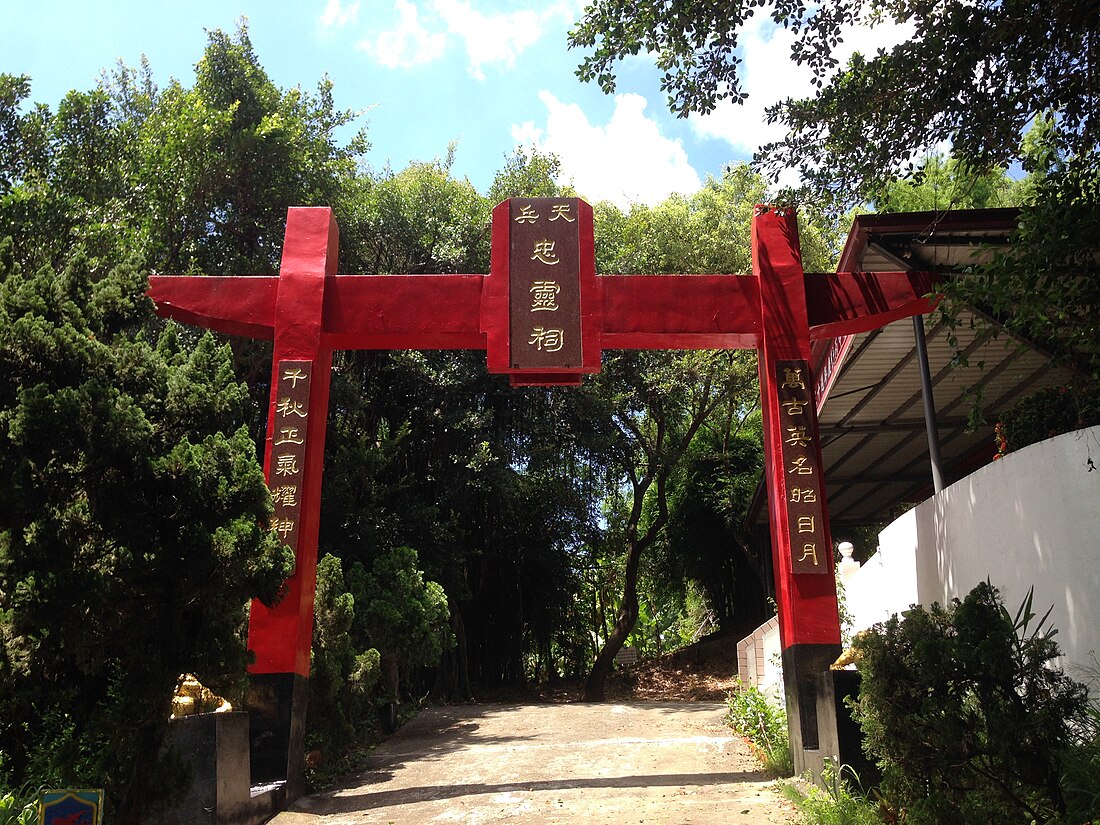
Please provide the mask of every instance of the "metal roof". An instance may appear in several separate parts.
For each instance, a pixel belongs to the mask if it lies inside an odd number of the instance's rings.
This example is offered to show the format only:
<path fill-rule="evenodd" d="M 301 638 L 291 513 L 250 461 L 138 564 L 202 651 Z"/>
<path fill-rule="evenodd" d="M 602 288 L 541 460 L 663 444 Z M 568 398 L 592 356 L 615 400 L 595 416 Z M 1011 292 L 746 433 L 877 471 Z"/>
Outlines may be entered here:
<path fill-rule="evenodd" d="M 815 343 L 813 357 L 823 398 L 819 397 L 819 416 L 830 518 L 834 525 L 873 523 L 893 516 L 902 504 L 924 500 L 932 494 L 932 480 L 913 320 L 904 318 L 872 332 Z M 993 319 L 969 307 L 954 327 L 932 314 L 924 322 L 945 484 L 950 484 L 992 460 L 995 453 L 994 426 L 998 414 L 1032 391 L 1069 380 L 1069 371 L 1051 366 L 1049 355 L 1004 331 Z M 855 219 L 837 271 L 929 270 L 965 278 L 965 267 L 989 259 L 994 248 L 1006 246 L 1017 223 L 1017 209 L 862 215 Z M 967 420 L 979 396 L 986 423 L 972 431 Z"/>

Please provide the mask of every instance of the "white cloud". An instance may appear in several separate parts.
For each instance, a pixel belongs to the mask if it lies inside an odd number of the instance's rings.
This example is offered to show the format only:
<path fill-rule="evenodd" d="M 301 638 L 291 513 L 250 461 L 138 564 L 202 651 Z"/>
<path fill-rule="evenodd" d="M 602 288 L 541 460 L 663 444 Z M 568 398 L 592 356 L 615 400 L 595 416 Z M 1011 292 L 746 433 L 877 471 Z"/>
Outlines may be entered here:
<path fill-rule="evenodd" d="M 568 17 L 560 7 L 551 7 L 543 11 L 526 10 L 488 15 L 474 9 L 469 0 L 434 0 L 433 7 L 445 24 L 449 32 L 464 41 L 471 75 L 479 80 L 485 79 L 482 65 L 502 62 L 509 69 L 513 67 L 517 56 L 536 42 L 543 34 L 547 21 L 556 16 Z"/>
<path fill-rule="evenodd" d="M 464 45 L 470 74 L 477 80 L 485 80 L 484 66 L 500 63 L 506 69 L 513 68 L 518 57 L 541 38 L 551 23 L 556 31 L 575 20 L 575 8 L 566 0 L 541 8 L 487 14 L 474 8 L 472 0 L 396 0 L 394 7 L 400 17 L 396 27 L 361 41 L 359 45 L 383 65 L 391 67 L 408 67 L 441 58 L 449 40 L 454 37 Z M 333 6 L 339 7 L 339 0 L 331 0 L 322 20 L 327 19 Z"/>
<path fill-rule="evenodd" d="M 429 31 L 422 23 L 417 7 L 407 0 L 396 0 L 395 8 L 400 19 L 396 28 L 382 32 L 372 39 L 364 39 L 357 45 L 373 56 L 381 65 L 393 68 L 406 68 L 436 60 L 445 52 L 447 38 L 442 33 Z"/>
<path fill-rule="evenodd" d="M 645 116 L 646 99 L 636 94 L 620 94 L 615 97 L 615 108 L 606 126 L 594 125 L 578 105 L 561 102 L 547 90 L 538 94 L 548 112 L 545 129 L 529 121 L 512 127 L 512 136 L 519 144 L 556 154 L 562 162 L 563 181 L 572 181 L 581 195 L 594 201 L 607 199 L 624 208 L 632 202 L 657 203 L 675 192 L 692 193 L 702 186 L 699 176 L 689 163 L 682 142 L 661 135 L 657 122 Z"/>
<path fill-rule="evenodd" d="M 782 139 L 785 133 L 783 126 L 766 123 L 765 108 L 788 98 L 796 99 L 813 95 L 812 72 L 808 67 L 794 64 L 790 56 L 794 35 L 788 30 L 778 27 L 765 15 L 755 15 L 742 31 L 740 38 L 743 62 L 741 66 L 742 88 L 750 97 L 741 105 L 727 101 L 719 104 L 709 115 L 691 115 L 688 122 L 699 136 L 726 140 L 738 153 L 750 154 L 763 144 Z M 875 26 L 848 27 L 844 31 L 844 41 L 834 55 L 842 67 L 855 51 L 871 56 L 879 48 L 889 48 L 912 36 L 912 26 L 886 23 Z"/>
<path fill-rule="evenodd" d="M 339 0 L 329 0 L 319 20 L 320 25 L 326 29 L 334 26 L 342 27 L 350 23 L 354 25 L 357 21 L 360 4 L 359 0 L 350 3 L 345 9 Z"/>

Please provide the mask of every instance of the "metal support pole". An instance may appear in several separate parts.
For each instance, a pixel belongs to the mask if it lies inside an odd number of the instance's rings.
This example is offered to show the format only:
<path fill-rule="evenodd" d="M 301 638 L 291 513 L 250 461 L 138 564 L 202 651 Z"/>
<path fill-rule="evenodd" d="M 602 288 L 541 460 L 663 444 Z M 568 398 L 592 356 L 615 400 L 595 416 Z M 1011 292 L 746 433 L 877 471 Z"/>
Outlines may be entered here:
<path fill-rule="evenodd" d="M 913 320 L 915 342 L 920 370 L 923 405 L 934 490 L 937 494 L 945 488 L 934 399 L 928 357 L 923 315 L 914 315 Z"/>

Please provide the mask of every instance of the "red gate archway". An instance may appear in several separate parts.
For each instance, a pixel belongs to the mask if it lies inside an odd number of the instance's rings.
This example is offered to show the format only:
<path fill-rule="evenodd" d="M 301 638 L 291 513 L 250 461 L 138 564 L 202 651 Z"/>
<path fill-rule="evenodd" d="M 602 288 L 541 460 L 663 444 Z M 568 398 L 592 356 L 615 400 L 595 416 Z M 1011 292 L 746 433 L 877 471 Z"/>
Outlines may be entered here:
<path fill-rule="evenodd" d="M 286 778 L 289 799 L 300 792 L 302 742 L 312 629 L 321 484 L 332 353 L 338 349 L 484 349 L 490 372 L 508 374 L 513 385 L 574 385 L 599 367 L 603 349 L 703 349 L 754 348 L 758 351 L 772 548 L 792 749 L 798 771 L 819 766 L 823 757 L 837 755 L 835 703 L 827 668 L 840 652 L 840 632 L 817 419 L 817 394 L 809 360 L 812 341 L 860 332 L 931 309 L 932 275 L 912 272 L 807 274 L 803 272 L 795 213 L 758 206 L 752 223 L 752 275 L 596 276 L 592 209 L 580 199 L 507 200 L 493 211 L 491 272 L 486 275 L 336 276 L 339 231 L 329 208 L 290 208 L 279 276 L 262 277 L 151 277 L 150 293 L 162 315 L 230 334 L 275 341 L 265 471 L 276 505 L 273 526 L 296 551 L 296 567 L 283 600 L 272 609 L 254 602 L 250 622 L 253 778 Z"/>

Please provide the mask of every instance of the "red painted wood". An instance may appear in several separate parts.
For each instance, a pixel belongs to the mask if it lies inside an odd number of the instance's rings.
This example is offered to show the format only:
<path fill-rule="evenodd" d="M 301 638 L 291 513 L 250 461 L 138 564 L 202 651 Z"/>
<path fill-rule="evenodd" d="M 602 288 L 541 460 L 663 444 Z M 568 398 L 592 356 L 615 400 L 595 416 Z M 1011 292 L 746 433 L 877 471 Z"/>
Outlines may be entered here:
<path fill-rule="evenodd" d="M 602 295 L 603 315 L 602 345 L 604 349 L 699 349 L 755 347 L 760 327 L 758 278 L 750 276 L 716 275 L 622 275 L 597 278 Z"/>
<path fill-rule="evenodd" d="M 494 208 L 492 216 L 491 259 L 490 272 L 483 282 L 480 310 L 480 327 L 486 338 L 487 369 L 494 374 L 506 373 L 510 370 L 509 355 L 509 257 L 511 233 L 509 201 L 505 201 Z"/>
<path fill-rule="evenodd" d="M 830 338 L 865 332 L 913 315 L 929 313 L 935 308 L 936 299 L 930 296 L 936 289 L 936 276 L 928 272 L 839 272 L 832 274 L 807 274 L 804 279 L 811 339 Z"/>
<path fill-rule="evenodd" d="M 796 575 L 793 570 L 788 507 L 790 476 L 784 463 L 783 440 L 787 436 L 776 379 L 777 361 L 810 361 L 809 322 L 795 215 L 760 209 L 752 224 L 752 250 L 753 272 L 759 278 L 761 326 L 758 350 L 764 433 L 765 470 L 768 484 L 770 525 L 781 641 L 784 650 L 798 644 L 840 644 L 840 628 L 833 569 L 832 548 L 825 507 L 824 541 L 829 569 L 827 575 Z M 812 429 L 813 443 L 812 458 L 820 468 L 820 441 L 816 426 Z M 824 502 L 824 486 L 818 492 Z M 812 380 L 808 382 L 812 402 Z"/>
<path fill-rule="evenodd" d="M 341 276 L 332 279 L 326 288 L 324 327 L 327 345 L 332 349 L 486 349 L 486 335 L 481 330 L 481 306 L 484 275 L 437 275 Z"/>
<path fill-rule="evenodd" d="M 274 334 L 275 303 L 280 278 L 272 276 L 243 277 L 239 276 L 154 276 L 149 277 L 150 284 L 149 295 L 154 301 L 157 313 L 184 323 L 203 327 L 227 334 L 262 339 L 271 339 Z"/>
<path fill-rule="evenodd" d="M 578 204 L 580 227 L 580 278 L 582 325 L 582 354 L 583 372 L 588 373 L 599 372 L 602 361 L 602 333 L 604 329 L 604 305 L 596 271 L 594 231 L 594 218 L 591 206 L 581 199 Z M 578 384 L 580 376 L 576 375 L 574 379 Z"/>
<path fill-rule="evenodd" d="M 276 305 L 272 389 L 264 475 L 272 487 L 271 457 L 279 387 L 279 362 L 294 359 L 313 363 L 306 433 L 305 470 L 302 481 L 299 533 L 295 552 L 296 566 L 283 599 L 272 608 L 254 600 L 251 608 L 248 645 L 256 657 L 249 669 L 251 673 L 296 673 L 307 677 L 309 672 L 315 590 L 321 486 L 332 357 L 321 330 L 326 290 L 333 280 L 337 266 L 338 230 L 330 208 L 298 208 L 289 210 Z"/>

